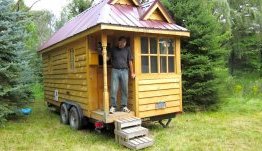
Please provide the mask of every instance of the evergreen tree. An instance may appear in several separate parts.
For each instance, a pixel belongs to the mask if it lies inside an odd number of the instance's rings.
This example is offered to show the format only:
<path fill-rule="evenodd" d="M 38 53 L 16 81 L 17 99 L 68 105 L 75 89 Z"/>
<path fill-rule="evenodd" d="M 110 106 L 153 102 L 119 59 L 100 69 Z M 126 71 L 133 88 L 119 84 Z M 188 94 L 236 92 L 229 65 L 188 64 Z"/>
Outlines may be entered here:
<path fill-rule="evenodd" d="M 187 39 L 182 41 L 182 68 L 183 90 L 183 100 L 185 109 L 194 110 L 199 110 L 205 109 L 211 105 L 215 104 L 218 100 L 217 96 L 216 83 L 216 78 L 214 72 L 214 70 L 217 65 L 218 58 L 221 58 L 221 54 L 217 52 L 219 52 L 221 44 L 221 30 L 217 21 L 216 22 L 216 17 L 212 15 L 212 6 L 208 0 L 175 0 L 177 1 L 169 0 L 164 0 L 164 3 L 169 10 L 173 16 L 177 24 L 185 27 L 190 30 L 191 37 Z"/>
<path fill-rule="evenodd" d="M 25 29 L 26 21 L 26 14 L 18 11 L 14 11 L 12 6 L 14 5 L 12 0 L 2 0 L 0 3 L 0 123 L 10 114 L 14 113 L 17 107 L 23 103 L 22 100 L 27 99 L 31 93 L 29 88 L 27 84 L 29 82 L 25 81 L 23 73 L 30 70 L 24 67 L 27 63 L 26 58 L 24 58 L 24 49 L 25 51 L 24 39 L 26 35 Z"/>
<path fill-rule="evenodd" d="M 227 43 L 227 49 L 229 50 L 228 61 L 228 66 L 232 75 L 235 75 L 235 71 L 261 72 L 262 76 L 262 42 L 262 1 L 260 0 L 213 0 L 216 4 L 216 12 L 219 16 L 220 22 L 226 23 L 221 26 L 226 27 L 227 31 L 232 35 Z"/>

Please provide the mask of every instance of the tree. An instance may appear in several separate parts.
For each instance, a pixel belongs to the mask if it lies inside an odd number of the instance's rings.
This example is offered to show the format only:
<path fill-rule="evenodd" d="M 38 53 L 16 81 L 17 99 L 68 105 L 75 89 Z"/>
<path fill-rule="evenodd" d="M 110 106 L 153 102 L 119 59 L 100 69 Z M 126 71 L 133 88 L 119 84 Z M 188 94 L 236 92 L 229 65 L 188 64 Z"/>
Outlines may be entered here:
<path fill-rule="evenodd" d="M 1 82 L 0 89 L 0 125 L 6 117 L 10 114 L 14 114 L 18 107 L 24 103 L 23 101 L 31 97 L 31 92 L 28 84 L 30 80 L 29 81 L 25 79 L 26 77 L 25 73 L 30 72 L 30 68 L 26 68 L 28 64 L 27 57 L 25 57 L 26 50 L 24 40 L 27 37 L 26 28 L 27 21 L 26 16 L 27 14 L 23 12 L 13 10 L 14 4 L 12 0 L 2 0 L 0 3 L 0 84 Z"/>
<path fill-rule="evenodd" d="M 232 34 L 231 38 L 227 41 L 229 51 L 228 60 L 228 67 L 230 68 L 230 72 L 233 76 L 237 71 L 243 72 L 247 71 L 248 72 L 260 72 L 262 76 L 262 49 L 261 45 L 262 37 L 262 32 L 261 28 L 262 24 L 262 1 L 260 0 L 213 0 L 216 4 L 216 10 L 219 15 L 221 19 L 218 21 L 225 21 L 223 27 L 227 27 L 228 31 Z"/>
<path fill-rule="evenodd" d="M 68 21 L 72 18 L 81 13 L 90 7 L 91 7 L 91 6 L 94 1 L 95 0 L 70 0 L 70 2 L 67 6 L 66 5 L 63 9 L 59 19 L 57 21 L 56 19 L 55 28 L 57 30 L 60 28 Z"/>
<path fill-rule="evenodd" d="M 219 52 L 221 44 L 221 30 L 215 16 L 213 15 L 212 11 L 213 9 L 210 1 L 206 0 L 175 0 L 177 1 L 169 0 L 164 0 L 164 3 L 171 13 L 175 20 L 177 24 L 185 27 L 190 30 L 191 34 L 190 38 L 182 41 L 182 68 L 183 90 L 183 100 L 185 109 L 194 110 L 205 109 L 217 103 L 218 99 L 217 95 L 216 82 L 216 77 L 214 71 L 215 67 L 216 69 L 218 59 L 221 58 L 221 54 Z"/>

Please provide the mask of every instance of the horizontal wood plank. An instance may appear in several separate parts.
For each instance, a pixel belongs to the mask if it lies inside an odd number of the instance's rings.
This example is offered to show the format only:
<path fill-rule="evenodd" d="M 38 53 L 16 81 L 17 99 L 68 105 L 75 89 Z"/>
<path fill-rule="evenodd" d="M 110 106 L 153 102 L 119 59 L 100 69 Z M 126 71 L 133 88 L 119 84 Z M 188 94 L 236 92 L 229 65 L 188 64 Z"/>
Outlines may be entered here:
<path fill-rule="evenodd" d="M 49 94 L 54 94 L 54 91 L 57 90 L 58 90 L 58 93 L 66 95 L 81 97 L 87 98 L 88 97 L 88 93 L 86 90 L 85 92 L 81 91 L 72 90 L 64 89 L 60 89 L 48 87 L 47 86 L 44 90 L 46 91 L 44 92 L 52 92 Z"/>
<path fill-rule="evenodd" d="M 165 90 L 151 91 L 143 92 L 139 92 L 138 97 L 141 98 L 147 98 L 160 96 L 171 95 L 179 94 L 180 92 L 180 90 L 178 89 L 168 89 L 170 90 Z"/>
<path fill-rule="evenodd" d="M 149 98 L 143 98 L 139 99 L 139 105 L 148 104 L 156 103 L 160 101 L 166 101 L 179 100 L 180 98 L 180 96 L 178 95 L 168 95 L 164 96 L 161 96 Z"/>
<path fill-rule="evenodd" d="M 168 108 L 167 108 L 159 110 L 153 110 L 141 112 L 139 113 L 139 117 L 141 118 L 154 116 L 167 114 L 172 113 L 180 112 L 181 110 L 179 106 L 174 107 Z"/>
<path fill-rule="evenodd" d="M 75 50 L 75 55 L 77 56 L 81 55 L 86 54 L 86 50 L 84 46 L 81 46 L 76 49 Z"/>
<path fill-rule="evenodd" d="M 86 59 L 86 54 L 81 55 L 77 56 L 76 55 L 75 60 L 76 62 L 81 61 L 85 61 Z"/>
<path fill-rule="evenodd" d="M 59 100 L 60 102 L 65 100 L 69 100 L 74 101 L 80 104 L 85 104 L 87 107 L 88 101 L 88 100 L 89 99 L 75 96 L 70 96 L 62 94 L 59 94 Z M 46 97 L 50 99 L 54 99 L 54 95 L 50 94 L 49 92 L 45 92 Z"/>
<path fill-rule="evenodd" d="M 51 88 L 55 88 L 59 89 L 57 88 L 71 90 L 82 91 L 86 91 L 88 90 L 87 86 L 77 85 L 62 84 L 47 83 L 44 83 L 44 88 L 50 87 Z"/>
<path fill-rule="evenodd" d="M 64 79 L 66 78 L 67 79 L 87 79 L 87 74 L 85 73 L 71 73 L 69 74 L 62 75 L 60 74 L 48 75 L 44 75 L 44 78 L 51 79 L 62 79 L 60 78 Z"/>
<path fill-rule="evenodd" d="M 138 85 L 142 85 L 155 84 L 171 83 L 177 83 L 181 80 L 178 78 L 174 78 L 170 79 L 158 79 L 144 80 L 140 80 L 138 81 Z"/>
<path fill-rule="evenodd" d="M 60 49 L 56 49 L 56 50 L 48 54 L 52 54 L 52 56 L 57 56 L 63 54 L 65 54 L 67 51 L 65 49 L 61 48 Z"/>
<path fill-rule="evenodd" d="M 138 91 L 146 91 L 159 90 L 174 89 L 176 89 L 180 87 L 179 83 L 164 83 L 166 84 L 162 84 L 146 85 L 142 85 L 138 87 Z"/>
<path fill-rule="evenodd" d="M 67 59 L 62 59 L 54 61 L 53 60 L 52 65 L 55 66 L 65 64 L 67 65 L 68 61 Z"/>
<path fill-rule="evenodd" d="M 52 62 L 64 59 L 67 59 L 67 54 L 65 54 L 67 53 L 56 56 L 55 57 L 51 56 L 50 61 L 52 61 Z"/>
<path fill-rule="evenodd" d="M 153 110 L 157 109 L 155 108 L 156 106 L 156 104 L 148 104 L 144 105 L 140 105 L 139 107 L 139 111 L 144 111 Z M 166 108 L 168 108 L 178 106 L 180 105 L 180 102 L 178 101 L 170 101 L 166 102 Z"/>
<path fill-rule="evenodd" d="M 86 86 L 87 84 L 87 80 L 70 79 L 62 79 L 58 80 L 52 79 L 44 79 L 44 83 L 59 84 L 64 84 L 77 85 L 81 85 Z"/>

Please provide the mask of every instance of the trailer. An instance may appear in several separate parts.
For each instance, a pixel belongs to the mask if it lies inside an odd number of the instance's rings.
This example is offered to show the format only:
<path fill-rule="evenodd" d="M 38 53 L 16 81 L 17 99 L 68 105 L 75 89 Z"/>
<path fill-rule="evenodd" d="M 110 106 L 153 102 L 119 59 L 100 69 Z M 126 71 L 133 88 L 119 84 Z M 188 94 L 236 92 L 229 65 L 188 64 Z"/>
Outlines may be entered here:
<path fill-rule="evenodd" d="M 136 0 L 103 0 L 83 12 L 68 22 L 51 37 L 47 42 L 43 44 L 39 50 L 42 56 L 43 63 L 44 95 L 44 100 L 50 106 L 58 107 L 60 111 L 61 123 L 68 124 L 75 129 L 80 129 L 86 119 L 94 124 L 97 129 L 105 127 L 108 124 L 114 124 L 115 130 L 116 141 L 131 149 L 140 149 L 153 145 L 153 140 L 148 135 L 148 129 L 141 126 L 142 121 L 158 121 L 162 126 L 166 127 L 175 115 L 182 112 L 182 85 L 181 74 L 180 41 L 182 37 L 189 37 L 190 34 L 188 30 L 176 24 L 166 10 L 159 0 L 149 0 L 148 2 L 141 4 Z M 111 74 L 111 62 L 107 60 L 107 52 L 111 47 L 115 45 L 120 36 L 126 36 L 128 45 L 134 57 L 133 61 L 136 78 L 129 80 L 128 103 L 129 113 L 119 111 L 109 115 L 109 94 Z M 163 123 L 164 118 L 168 120 L 167 123 Z"/>

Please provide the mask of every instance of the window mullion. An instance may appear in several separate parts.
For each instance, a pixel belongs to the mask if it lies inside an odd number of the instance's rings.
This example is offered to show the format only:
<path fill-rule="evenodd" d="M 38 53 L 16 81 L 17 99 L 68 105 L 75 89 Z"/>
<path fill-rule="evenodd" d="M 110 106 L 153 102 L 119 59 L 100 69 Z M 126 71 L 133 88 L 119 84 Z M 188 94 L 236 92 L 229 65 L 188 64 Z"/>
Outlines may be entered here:
<path fill-rule="evenodd" d="M 166 66 L 167 70 L 167 73 L 169 73 L 169 64 L 168 57 L 169 59 L 168 54 L 168 48 L 166 48 L 167 50 L 166 58 L 166 62 L 167 68 Z"/>
<path fill-rule="evenodd" d="M 151 61 L 150 52 L 151 54 L 150 47 L 150 37 L 148 37 L 148 54 L 149 68 L 149 73 L 151 73 Z"/>
<path fill-rule="evenodd" d="M 158 73 L 162 73 L 160 71 L 160 51 L 159 38 L 157 38 L 157 54 L 158 68 Z"/>

